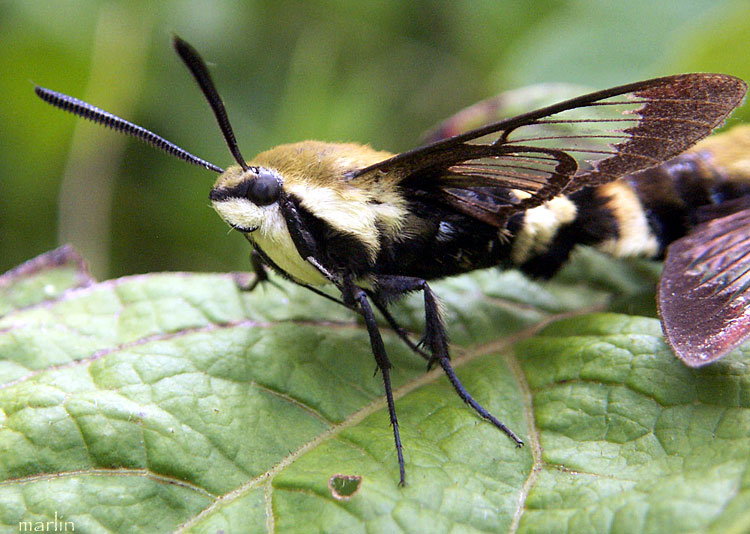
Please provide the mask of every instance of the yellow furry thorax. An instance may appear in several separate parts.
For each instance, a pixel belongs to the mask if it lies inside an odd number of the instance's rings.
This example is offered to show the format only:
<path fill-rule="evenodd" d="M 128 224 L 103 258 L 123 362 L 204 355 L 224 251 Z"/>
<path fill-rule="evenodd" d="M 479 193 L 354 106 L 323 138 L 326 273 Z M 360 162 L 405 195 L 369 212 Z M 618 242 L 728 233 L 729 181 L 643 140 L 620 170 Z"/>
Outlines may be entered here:
<path fill-rule="evenodd" d="M 368 146 L 351 143 L 327 143 L 315 141 L 305 141 L 276 147 L 260 154 L 247 163 L 252 167 L 263 167 L 276 172 L 281 179 L 283 191 L 299 200 L 302 207 L 337 230 L 355 236 L 365 247 L 372 261 L 376 258 L 381 246 L 380 232 L 384 231 L 391 236 L 399 235 L 408 215 L 406 201 L 397 189 L 398 177 L 372 179 L 366 175 L 349 180 L 349 174 L 388 158 L 393 154 L 372 149 Z M 310 283 L 320 282 L 303 259 L 299 257 L 290 239 L 285 225 L 275 206 L 256 206 L 248 200 L 237 199 L 230 202 L 218 202 L 213 205 L 225 221 L 235 227 L 258 228 L 251 235 L 251 239 L 281 267 L 298 279 Z M 237 165 L 226 170 L 216 182 L 214 188 L 231 188 L 253 177 Z"/>

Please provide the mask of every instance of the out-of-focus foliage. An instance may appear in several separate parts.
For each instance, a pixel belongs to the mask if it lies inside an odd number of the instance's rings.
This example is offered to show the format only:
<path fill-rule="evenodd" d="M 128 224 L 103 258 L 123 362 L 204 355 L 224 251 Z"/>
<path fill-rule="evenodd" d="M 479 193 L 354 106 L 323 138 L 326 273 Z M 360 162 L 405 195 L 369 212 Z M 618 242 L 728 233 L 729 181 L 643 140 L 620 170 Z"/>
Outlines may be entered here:
<path fill-rule="evenodd" d="M 210 63 L 246 158 L 276 144 L 309 138 L 369 143 L 378 148 L 396 151 L 414 147 L 423 131 L 461 108 L 500 91 L 539 82 L 574 82 L 599 88 L 653 76 L 686 71 L 721 71 L 750 79 L 750 8 L 744 0 L 688 0 L 660 2 L 538 1 L 364 2 L 338 1 L 129 2 L 8 0 L 0 4 L 0 92 L 0 272 L 65 240 L 79 247 L 99 278 L 138 272 L 169 270 L 245 270 L 248 248 L 239 235 L 232 235 L 208 206 L 207 193 L 214 176 L 47 106 L 33 96 L 31 81 L 83 98 L 145 126 L 222 167 L 231 161 L 204 100 L 169 46 L 172 31 L 194 44 Z M 733 122 L 750 118 L 750 111 L 740 110 Z"/>

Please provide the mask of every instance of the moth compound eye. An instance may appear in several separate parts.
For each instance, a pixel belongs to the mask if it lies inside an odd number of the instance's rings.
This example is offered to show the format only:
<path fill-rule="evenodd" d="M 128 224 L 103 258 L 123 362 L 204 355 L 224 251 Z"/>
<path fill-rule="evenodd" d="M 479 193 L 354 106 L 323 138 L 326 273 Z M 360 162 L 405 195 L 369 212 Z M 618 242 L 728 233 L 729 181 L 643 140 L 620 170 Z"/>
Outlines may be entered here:
<path fill-rule="evenodd" d="M 277 176 L 269 170 L 263 168 L 259 168 L 257 176 L 249 183 L 246 195 L 248 199 L 257 205 L 262 206 L 268 205 L 277 201 L 280 195 L 281 189 L 281 185 Z"/>

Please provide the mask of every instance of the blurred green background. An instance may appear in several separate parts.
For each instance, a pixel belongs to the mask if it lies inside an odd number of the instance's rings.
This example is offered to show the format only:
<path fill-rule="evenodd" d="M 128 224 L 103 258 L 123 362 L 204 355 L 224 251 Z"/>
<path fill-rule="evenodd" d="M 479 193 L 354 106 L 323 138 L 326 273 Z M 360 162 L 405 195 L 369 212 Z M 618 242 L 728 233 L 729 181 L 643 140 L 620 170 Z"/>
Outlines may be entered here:
<path fill-rule="evenodd" d="M 750 3 L 745 0 L 689 0 L 608 2 L 591 0 L 440 1 L 373 1 L 98 1 L 0 0 L 0 92 L 0 272 L 62 243 L 71 242 L 84 254 L 98 278 L 161 270 L 227 271 L 247 269 L 248 245 L 212 212 L 207 195 L 215 174 L 188 165 L 120 135 L 51 108 L 34 97 L 32 82 L 82 98 L 157 132 L 195 154 L 224 167 L 232 162 L 206 103 L 171 48 L 170 34 L 176 32 L 199 49 L 211 66 L 245 157 L 280 143 L 307 139 L 366 142 L 377 148 L 398 151 L 415 147 L 422 132 L 461 108 L 506 89 L 547 81 L 573 82 L 599 88 L 677 72 L 718 71 L 750 79 Z M 748 105 L 729 124 L 750 120 Z"/>

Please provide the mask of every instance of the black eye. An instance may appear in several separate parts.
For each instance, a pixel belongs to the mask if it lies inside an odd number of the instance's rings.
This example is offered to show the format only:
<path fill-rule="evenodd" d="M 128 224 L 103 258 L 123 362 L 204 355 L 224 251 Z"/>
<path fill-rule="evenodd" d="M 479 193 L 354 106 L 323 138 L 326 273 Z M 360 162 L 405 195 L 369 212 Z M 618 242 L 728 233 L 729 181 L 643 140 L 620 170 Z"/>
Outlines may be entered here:
<path fill-rule="evenodd" d="M 249 185 L 246 194 L 248 199 L 252 201 L 255 205 L 263 206 L 271 204 L 277 201 L 280 195 L 281 189 L 281 185 L 279 180 L 275 174 L 268 170 L 261 167 L 258 171 L 257 177 L 252 180 Z"/>

